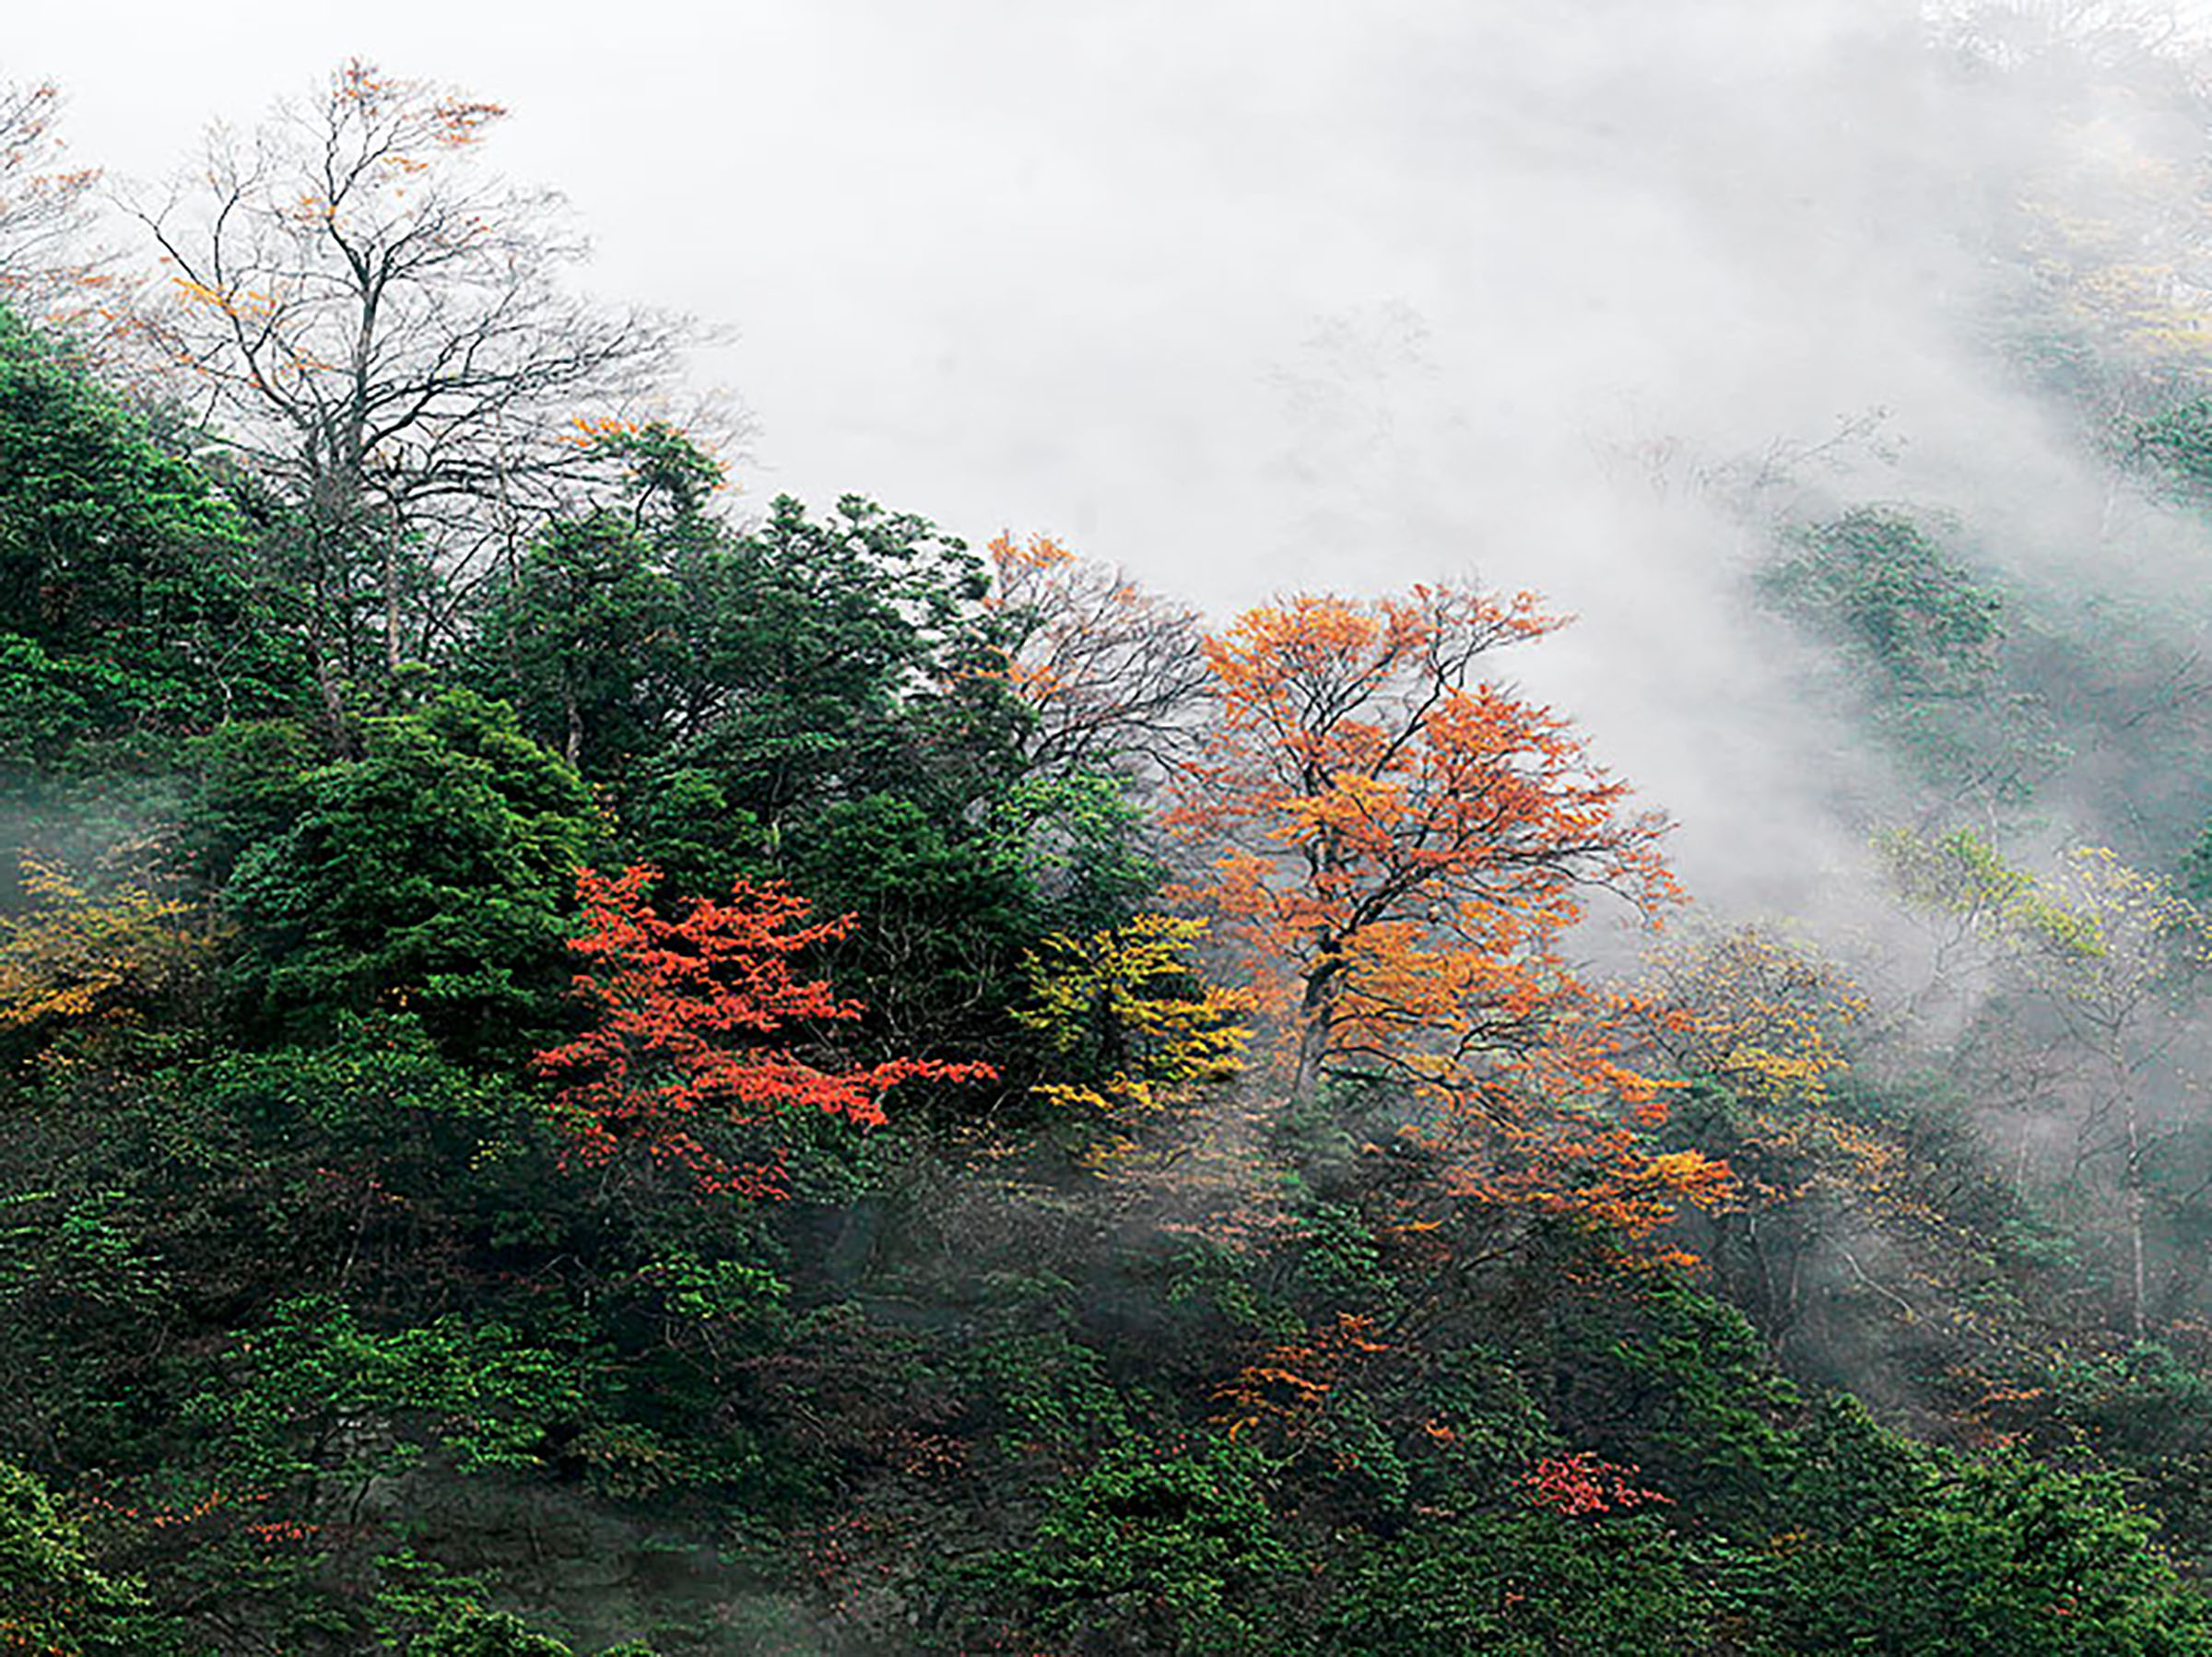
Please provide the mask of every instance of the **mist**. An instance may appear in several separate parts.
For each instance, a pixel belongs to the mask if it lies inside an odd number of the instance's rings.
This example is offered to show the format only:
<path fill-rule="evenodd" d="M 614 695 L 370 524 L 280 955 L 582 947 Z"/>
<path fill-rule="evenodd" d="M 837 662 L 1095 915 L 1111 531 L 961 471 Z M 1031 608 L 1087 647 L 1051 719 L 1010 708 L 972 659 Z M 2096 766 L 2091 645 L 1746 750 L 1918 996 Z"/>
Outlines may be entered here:
<path fill-rule="evenodd" d="M 247 0 L 223 31 L 164 9 L 18 19 L 0 76 L 63 82 L 70 154 L 110 169 L 101 237 L 120 245 L 212 115 L 239 131 L 357 53 L 332 117 L 450 84 L 507 106 L 483 165 L 558 189 L 594 250 L 581 286 L 700 323 L 674 388 L 662 359 L 500 406 L 447 517 L 287 442 L 215 456 L 255 376 L 205 427 L 70 386 L 100 371 L 0 328 L 0 418 L 135 465 L 0 481 L 0 526 L 98 523 L 120 477 L 169 479 L 126 535 L 22 556 L 0 659 L 30 689 L 0 727 L 0 845 L 30 855 L 0 908 L 0 1201 L 23 1263 L 0 1271 L 1 1465 L 67 1498 L 49 1528 L 169 1620 L 179 1656 L 327 1628 L 323 1651 L 812 1650 L 1470 1650 L 2035 1651 L 2094 1596 L 2046 1560 L 2112 1559 L 2111 1604 L 2211 1636 L 2212 979 L 2212 35 L 2192 7 L 1881 0 L 1403 0 L 1314 18 L 1245 0 L 1041 9 L 1004 0 L 748 0 L 694 18 L 574 18 L 406 0 L 341 20 Z M 1368 601 L 1431 582 L 1535 594 L 1571 625 L 1481 657 L 1477 676 L 1564 717 L 1665 834 L 1681 907 L 1608 800 L 1542 821 L 1522 856 L 1577 871 L 1557 893 L 1426 858 L 1465 827 L 1414 829 L 1413 906 L 1326 931 L 1348 876 L 1311 847 L 1400 805 L 1400 775 L 1326 770 L 1328 799 L 1200 801 L 1263 770 L 1176 766 L 1203 727 L 1235 758 L 1228 673 L 1060 753 L 1029 615 L 921 525 L 833 510 L 852 494 L 967 543 L 1044 535 L 1167 602 L 1061 613 L 1152 627 L 1122 679 L 1202 660 L 1196 629 L 1296 593 Z M 210 361 L 244 307 L 199 287 Z M 71 1391 L 6 1381 L 85 1352 Z M 725 398 L 724 432 L 648 423 Z M 395 476 L 438 445 L 418 432 L 375 457 Z M 1484 787 L 1547 749 L 1505 737 Z M 273 210 L 304 245 L 342 216 Z M 206 1494 L 266 1487 L 249 1525 Z M 2091 1541 L 2012 1531 L 2049 1511 Z"/>

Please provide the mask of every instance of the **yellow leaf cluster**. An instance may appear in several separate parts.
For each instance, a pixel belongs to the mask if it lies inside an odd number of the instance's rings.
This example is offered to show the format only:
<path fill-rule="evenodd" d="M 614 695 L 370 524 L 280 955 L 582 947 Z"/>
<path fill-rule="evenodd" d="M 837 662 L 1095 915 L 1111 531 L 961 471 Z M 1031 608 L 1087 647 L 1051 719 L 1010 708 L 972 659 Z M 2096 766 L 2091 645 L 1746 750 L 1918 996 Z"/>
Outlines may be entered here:
<path fill-rule="evenodd" d="M 1722 1079 L 1736 1095 L 1764 1108 L 1818 1109 L 1827 1102 L 1827 1083 L 1849 1068 L 1841 1046 L 1867 1011 L 1866 997 L 1833 966 L 1758 928 L 1746 928 L 1675 955 L 1664 970 L 1653 1000 L 1677 1010 L 1665 1028 L 1663 1042 L 1680 1069 Z"/>
<path fill-rule="evenodd" d="M 149 1003 L 172 991 L 208 959 L 218 941 L 191 906 L 128 884 L 104 899 L 93 897 L 56 864 L 29 855 L 21 863 L 21 882 L 31 907 L 18 918 L 0 918 L 0 1031 L 46 1032 L 48 1026 L 133 1022 Z"/>
<path fill-rule="evenodd" d="M 1226 1079 L 1240 1070 L 1251 1031 L 1240 1019 L 1251 1009 L 1249 996 L 1205 981 L 1191 959 L 1207 929 L 1205 921 L 1147 913 L 1079 939 L 1062 934 L 1046 938 L 1022 963 L 1030 994 L 1015 1017 L 1065 1074 L 1037 1087 L 1038 1096 L 1062 1108 L 1150 1111 L 1160 1103 L 1158 1090 Z"/>

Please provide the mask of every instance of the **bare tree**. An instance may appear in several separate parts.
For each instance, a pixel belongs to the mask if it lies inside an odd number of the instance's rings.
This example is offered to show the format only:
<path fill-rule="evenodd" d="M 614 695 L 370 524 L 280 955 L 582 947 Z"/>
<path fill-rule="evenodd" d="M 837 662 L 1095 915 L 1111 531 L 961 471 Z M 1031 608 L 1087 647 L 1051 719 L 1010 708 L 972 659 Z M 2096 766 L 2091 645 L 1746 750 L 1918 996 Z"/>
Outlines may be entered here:
<path fill-rule="evenodd" d="M 29 84 L 0 83 L 0 298 L 18 313 L 43 322 L 64 321 L 95 302 L 90 284 L 100 262 L 87 252 L 85 238 L 91 217 L 91 194 L 100 176 L 98 170 L 71 166 L 56 127 L 62 96 L 53 81 Z"/>
<path fill-rule="evenodd" d="M 202 389 L 205 414 L 274 496 L 293 541 L 317 673 L 334 725 L 342 726 L 346 687 L 430 649 L 453 627 L 459 597 L 577 483 L 604 464 L 600 435 L 672 376 L 684 324 L 647 310 L 603 310 L 567 289 L 559 278 L 585 254 L 554 193 L 520 188 L 478 169 L 476 148 L 503 110 L 351 60 L 307 106 L 283 105 L 251 136 L 213 128 L 201 169 L 159 201 L 135 206 L 163 254 L 169 290 L 145 324 L 161 352 Z"/>
<path fill-rule="evenodd" d="M 996 588 L 991 602 L 1001 618 L 1010 682 L 1035 716 L 1025 747 L 1030 768 L 1040 772 L 1090 770 L 1135 772 L 1153 781 L 1168 774 L 1194 739 L 1211 683 L 1195 612 L 1139 587 L 1121 571 L 1079 558 L 1050 537 L 1033 536 L 1020 544 L 1006 533 L 990 544 Z"/>

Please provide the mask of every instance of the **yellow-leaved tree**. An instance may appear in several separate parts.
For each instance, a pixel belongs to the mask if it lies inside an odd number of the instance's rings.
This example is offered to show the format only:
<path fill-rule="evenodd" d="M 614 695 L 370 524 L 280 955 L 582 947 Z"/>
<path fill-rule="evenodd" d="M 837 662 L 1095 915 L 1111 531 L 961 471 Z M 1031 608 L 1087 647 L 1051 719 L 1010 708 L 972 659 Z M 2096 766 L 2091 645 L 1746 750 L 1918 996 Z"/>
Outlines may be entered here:
<path fill-rule="evenodd" d="M 1023 962 L 1030 995 L 1016 1018 L 1035 1037 L 1047 1064 L 1047 1077 L 1034 1088 L 1036 1096 L 1065 1111 L 1086 1113 L 1109 1137 L 1087 1155 L 1092 1167 L 1101 1170 L 1132 1145 L 1124 1131 L 1136 1116 L 1158 1110 L 1181 1091 L 1201 1084 L 1229 1080 L 1241 1069 L 1250 1032 L 1244 1022 L 1253 997 L 1206 981 L 1194 958 L 1208 928 L 1204 920 L 1144 913 L 1081 938 L 1053 934 L 1031 950 Z"/>
<path fill-rule="evenodd" d="M 0 1054 L 19 1064 L 41 1055 L 63 1064 L 112 1052 L 159 1011 L 187 994 L 201 980 L 220 940 L 203 911 L 181 900 L 160 897 L 139 884 L 124 883 L 104 896 L 95 896 L 56 863 L 28 855 L 20 863 L 20 881 L 29 905 L 22 914 L 0 919 Z"/>

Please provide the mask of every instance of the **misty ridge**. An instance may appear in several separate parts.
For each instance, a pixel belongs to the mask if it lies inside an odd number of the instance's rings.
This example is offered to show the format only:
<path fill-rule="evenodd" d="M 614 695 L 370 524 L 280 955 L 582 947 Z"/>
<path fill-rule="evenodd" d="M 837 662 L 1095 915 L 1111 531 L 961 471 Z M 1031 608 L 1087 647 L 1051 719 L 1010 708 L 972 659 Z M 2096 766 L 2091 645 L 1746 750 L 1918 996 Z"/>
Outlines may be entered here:
<path fill-rule="evenodd" d="M 867 117 L 787 164 L 795 193 L 898 146 L 912 185 L 777 257 L 898 268 L 787 394 L 805 314 L 691 317 L 599 297 L 622 246 L 514 159 L 534 112 L 360 56 L 224 117 L 164 176 L 100 174 L 68 139 L 67 88 L 0 78 L 0 1650 L 146 1657 L 399 1651 L 431 1657 L 824 1652 L 2212 1652 L 2212 18 L 2178 6 L 1599 1 L 1575 13 L 1405 4 L 1331 21 L 1134 5 L 1078 21 L 962 5 L 961 24 L 856 6 L 849 52 L 792 73 Z M 751 348 L 771 390 L 755 416 L 700 382 Z"/>

